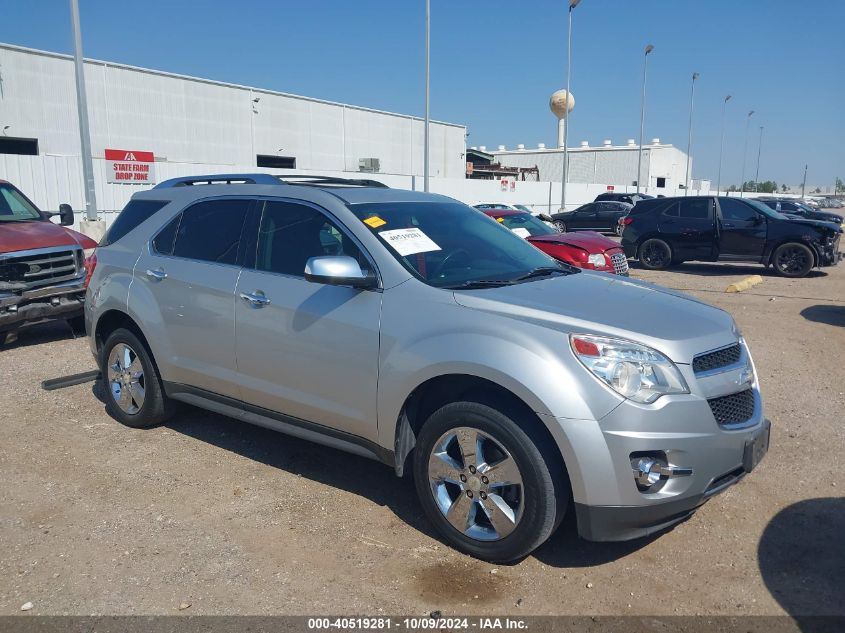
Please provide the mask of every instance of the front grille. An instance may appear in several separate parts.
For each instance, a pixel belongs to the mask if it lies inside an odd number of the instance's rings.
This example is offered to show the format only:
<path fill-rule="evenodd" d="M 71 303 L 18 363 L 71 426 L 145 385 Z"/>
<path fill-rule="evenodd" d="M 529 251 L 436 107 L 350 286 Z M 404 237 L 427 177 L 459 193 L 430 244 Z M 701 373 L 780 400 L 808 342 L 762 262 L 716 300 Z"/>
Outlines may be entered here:
<path fill-rule="evenodd" d="M 627 259 L 624 253 L 620 252 L 612 254 L 610 258 L 614 269 L 615 274 L 620 275 L 627 275 L 629 270 Z"/>
<path fill-rule="evenodd" d="M 693 359 L 693 372 L 699 373 L 716 369 L 736 364 L 740 360 L 741 354 L 741 347 L 738 343 L 731 346 L 700 355 Z"/>
<path fill-rule="evenodd" d="M 30 250 L 20 255 L 11 254 L 0 259 L 0 270 L 2 280 L 26 289 L 38 287 L 73 279 L 79 276 L 83 268 L 83 256 L 80 248 L 69 248 L 65 250 L 46 249 L 40 250 Z"/>
<path fill-rule="evenodd" d="M 753 390 L 750 388 L 743 391 L 725 396 L 709 399 L 708 402 L 714 417 L 719 425 L 724 425 L 739 424 L 745 422 L 754 415 L 755 401 Z"/>

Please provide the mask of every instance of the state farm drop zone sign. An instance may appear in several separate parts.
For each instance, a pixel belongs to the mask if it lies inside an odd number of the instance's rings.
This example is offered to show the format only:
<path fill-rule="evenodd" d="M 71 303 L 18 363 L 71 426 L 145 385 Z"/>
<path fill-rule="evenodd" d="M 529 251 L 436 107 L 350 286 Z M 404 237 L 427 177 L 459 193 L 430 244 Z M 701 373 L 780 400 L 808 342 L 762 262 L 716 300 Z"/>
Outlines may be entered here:
<path fill-rule="evenodd" d="M 154 152 L 131 150 L 105 149 L 105 158 L 107 162 L 107 182 L 119 184 L 152 184 L 156 183 L 154 168 Z"/>

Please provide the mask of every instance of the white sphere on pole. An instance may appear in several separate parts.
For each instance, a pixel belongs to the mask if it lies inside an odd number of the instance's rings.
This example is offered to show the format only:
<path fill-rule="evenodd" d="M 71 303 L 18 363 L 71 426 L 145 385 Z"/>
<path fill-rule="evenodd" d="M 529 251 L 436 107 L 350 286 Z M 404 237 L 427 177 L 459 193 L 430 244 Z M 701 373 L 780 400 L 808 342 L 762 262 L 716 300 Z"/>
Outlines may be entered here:
<path fill-rule="evenodd" d="M 554 92 L 551 96 L 549 102 L 550 109 L 558 119 L 564 119 L 574 108 L 575 104 L 575 100 L 573 95 L 562 89 Z"/>

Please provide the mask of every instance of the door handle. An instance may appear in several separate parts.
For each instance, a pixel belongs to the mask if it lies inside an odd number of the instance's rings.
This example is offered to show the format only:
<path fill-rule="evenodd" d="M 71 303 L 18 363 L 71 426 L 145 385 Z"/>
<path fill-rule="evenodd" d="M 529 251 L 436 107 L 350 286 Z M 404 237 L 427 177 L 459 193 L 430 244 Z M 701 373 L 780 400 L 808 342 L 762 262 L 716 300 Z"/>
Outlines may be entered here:
<path fill-rule="evenodd" d="M 147 277 L 156 282 L 164 280 L 167 276 L 167 273 L 160 267 L 154 270 L 148 269 L 145 272 Z"/>
<path fill-rule="evenodd" d="M 723 228 L 735 228 L 735 225 L 732 223 L 723 223 Z"/>
<path fill-rule="evenodd" d="M 239 297 L 254 308 L 261 308 L 271 303 L 270 300 L 261 291 L 257 290 L 253 293 L 240 293 Z"/>

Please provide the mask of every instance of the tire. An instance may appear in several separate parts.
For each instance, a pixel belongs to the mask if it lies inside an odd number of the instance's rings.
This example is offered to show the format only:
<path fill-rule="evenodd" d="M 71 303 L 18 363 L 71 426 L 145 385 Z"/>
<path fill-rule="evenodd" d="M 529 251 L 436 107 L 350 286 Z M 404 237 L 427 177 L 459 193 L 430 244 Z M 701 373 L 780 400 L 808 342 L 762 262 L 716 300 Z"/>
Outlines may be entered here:
<path fill-rule="evenodd" d="M 134 428 L 147 428 L 165 422 L 173 413 L 173 404 L 165 394 L 157 369 L 147 348 L 131 330 L 120 328 L 110 334 L 103 345 L 100 355 L 100 368 L 105 388 L 106 408 L 109 414 L 124 425 Z"/>
<path fill-rule="evenodd" d="M 664 270 L 671 265 L 673 256 L 671 247 L 665 241 L 656 238 L 652 238 L 645 241 L 639 248 L 639 261 L 644 268 L 651 270 Z"/>
<path fill-rule="evenodd" d="M 86 335 L 86 330 L 84 314 L 78 316 L 67 319 L 67 323 L 75 335 L 80 336 Z"/>
<path fill-rule="evenodd" d="M 615 234 L 620 237 L 622 236 L 624 228 L 623 225 L 617 225 L 615 229 Z"/>
<path fill-rule="evenodd" d="M 555 479 L 537 445 L 511 417 L 487 405 L 474 402 L 456 402 L 444 406 L 430 416 L 419 433 L 414 456 L 414 476 L 416 489 L 425 513 L 448 543 L 459 551 L 490 562 L 508 562 L 522 558 L 546 541 L 562 519 L 568 502 L 568 495 L 556 494 Z M 462 451 L 459 437 L 469 449 Z M 452 522 L 447 517 L 447 512 L 453 515 Z"/>
<path fill-rule="evenodd" d="M 778 275 L 790 278 L 798 278 L 806 276 L 812 268 L 814 263 L 814 256 L 810 248 L 803 244 L 799 243 L 786 243 L 777 247 L 772 255 L 772 265 Z"/>
<path fill-rule="evenodd" d="M 567 229 L 565 222 L 564 222 L 560 220 L 556 220 L 553 222 L 556 227 L 561 233 L 565 233 Z"/>

